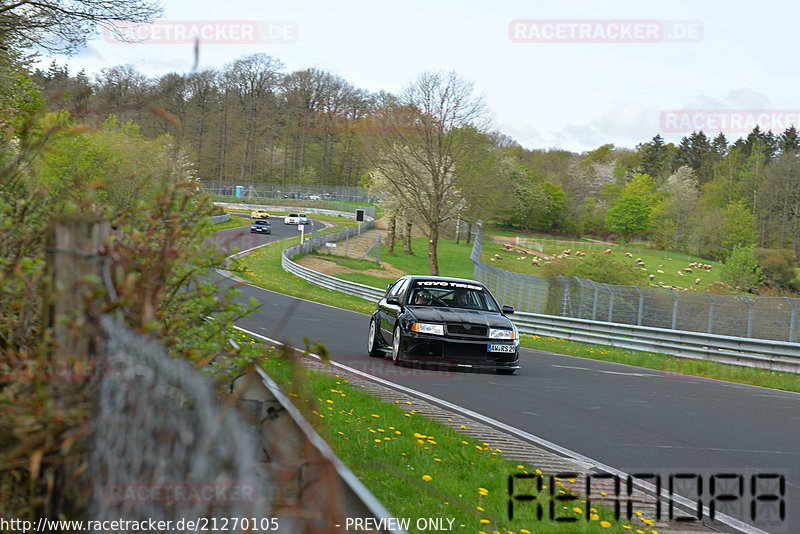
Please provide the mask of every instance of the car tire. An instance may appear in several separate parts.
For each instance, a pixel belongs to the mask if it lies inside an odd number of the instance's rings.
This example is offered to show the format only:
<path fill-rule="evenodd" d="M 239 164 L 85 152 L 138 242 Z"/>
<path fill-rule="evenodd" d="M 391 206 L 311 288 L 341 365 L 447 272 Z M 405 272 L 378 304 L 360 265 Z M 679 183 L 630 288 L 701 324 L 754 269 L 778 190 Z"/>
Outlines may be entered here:
<path fill-rule="evenodd" d="M 397 326 L 394 331 L 393 335 L 392 346 L 392 361 L 395 366 L 401 365 L 401 352 L 400 345 L 401 337 L 400 328 L 401 327 Z"/>
<path fill-rule="evenodd" d="M 383 353 L 379 350 L 378 343 L 378 329 L 375 318 L 370 319 L 368 346 L 368 353 L 370 357 L 382 357 Z"/>

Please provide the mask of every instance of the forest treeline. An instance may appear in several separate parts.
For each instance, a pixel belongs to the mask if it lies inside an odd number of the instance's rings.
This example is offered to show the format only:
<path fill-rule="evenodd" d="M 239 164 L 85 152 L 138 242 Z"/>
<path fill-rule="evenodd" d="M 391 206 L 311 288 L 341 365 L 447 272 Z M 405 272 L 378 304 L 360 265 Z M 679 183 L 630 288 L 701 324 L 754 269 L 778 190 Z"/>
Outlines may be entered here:
<path fill-rule="evenodd" d="M 502 191 L 501 200 L 473 202 L 482 209 L 460 211 L 459 218 L 467 222 L 492 217 L 509 226 L 531 231 L 650 240 L 659 247 L 724 261 L 738 245 L 788 250 L 798 258 L 800 219 L 800 135 L 793 125 L 782 132 L 765 132 L 756 127 L 746 137 L 735 139 L 695 131 L 674 145 L 657 135 L 631 149 L 608 144 L 581 154 L 560 149 L 534 150 L 523 148 L 508 136 L 482 129 L 475 133 L 502 155 L 504 165 L 484 165 L 485 174 L 472 182 L 490 184 Z M 374 137 L 403 128 L 411 119 L 397 95 L 364 91 L 340 77 L 316 68 L 286 72 L 279 60 L 261 53 L 239 59 L 223 68 L 148 78 L 129 65 L 105 69 L 91 77 L 84 72 L 72 74 L 54 62 L 49 69 L 34 71 L 32 80 L 41 87 L 50 110 L 65 109 L 80 120 L 98 124 L 115 114 L 120 123 L 135 122 L 145 136 L 171 135 L 195 163 L 199 179 L 329 185 L 370 185 L 369 171 L 374 168 Z M 474 185 L 460 188 L 463 194 L 486 195 Z M 498 152 L 489 155 L 497 164 Z M 473 161 L 473 170 L 482 168 Z"/>

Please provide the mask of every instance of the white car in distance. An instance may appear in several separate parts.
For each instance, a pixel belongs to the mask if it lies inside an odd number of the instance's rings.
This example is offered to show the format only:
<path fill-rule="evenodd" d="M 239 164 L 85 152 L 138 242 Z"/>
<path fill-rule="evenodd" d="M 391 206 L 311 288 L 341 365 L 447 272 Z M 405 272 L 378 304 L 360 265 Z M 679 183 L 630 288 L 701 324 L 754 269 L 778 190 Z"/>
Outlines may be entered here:
<path fill-rule="evenodd" d="M 304 224 L 302 225 L 309 224 L 311 222 L 307 214 L 303 213 L 290 213 L 284 217 L 284 224 L 296 224 L 294 225 Z"/>

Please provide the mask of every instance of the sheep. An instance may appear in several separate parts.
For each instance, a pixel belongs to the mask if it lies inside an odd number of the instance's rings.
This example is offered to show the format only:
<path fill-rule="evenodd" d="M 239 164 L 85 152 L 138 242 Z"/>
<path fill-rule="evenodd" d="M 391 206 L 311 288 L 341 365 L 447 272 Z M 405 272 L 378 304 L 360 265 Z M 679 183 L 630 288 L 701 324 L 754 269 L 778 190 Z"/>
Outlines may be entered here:
<path fill-rule="evenodd" d="M 700 278 L 696 278 L 695 280 L 695 284 L 700 284 L 700 280 L 701 282 Z"/>
<path fill-rule="evenodd" d="M 611 254 L 612 250 L 610 249 L 606 249 L 604 252 L 604 254 Z"/>
<path fill-rule="evenodd" d="M 625 255 L 626 257 L 633 258 L 632 253 L 628 252 L 626 252 Z"/>
<path fill-rule="evenodd" d="M 656 271 L 660 274 L 664 274 L 664 271 L 660 269 L 659 269 Z"/>
<path fill-rule="evenodd" d="M 652 280 L 656 277 L 655 276 L 654 274 L 650 274 L 649 276 L 650 280 Z"/>

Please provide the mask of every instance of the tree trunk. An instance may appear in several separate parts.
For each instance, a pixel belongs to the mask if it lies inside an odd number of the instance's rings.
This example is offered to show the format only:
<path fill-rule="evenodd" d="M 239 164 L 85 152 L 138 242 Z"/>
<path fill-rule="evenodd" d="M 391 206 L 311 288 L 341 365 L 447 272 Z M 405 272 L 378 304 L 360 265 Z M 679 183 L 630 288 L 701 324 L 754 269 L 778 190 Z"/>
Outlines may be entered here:
<path fill-rule="evenodd" d="M 438 224 L 433 224 L 428 235 L 429 240 L 428 243 L 428 256 L 430 272 L 432 276 L 439 276 L 437 249 L 439 234 L 439 229 Z"/>
<path fill-rule="evenodd" d="M 410 219 L 406 219 L 405 224 L 405 232 L 404 236 L 405 254 L 413 255 L 411 236 L 412 227 L 413 223 Z"/>
<path fill-rule="evenodd" d="M 396 227 L 396 217 L 394 215 L 390 217 L 388 225 L 388 237 L 387 250 L 388 254 L 394 254 L 394 250 Z"/>
<path fill-rule="evenodd" d="M 467 224 L 467 230 L 466 243 L 469 244 L 470 244 L 471 240 L 471 232 L 472 224 L 473 223 L 469 222 Z"/>
<path fill-rule="evenodd" d="M 456 220 L 455 235 L 455 242 L 457 246 L 460 242 L 460 232 L 461 222 L 460 213 Z"/>

